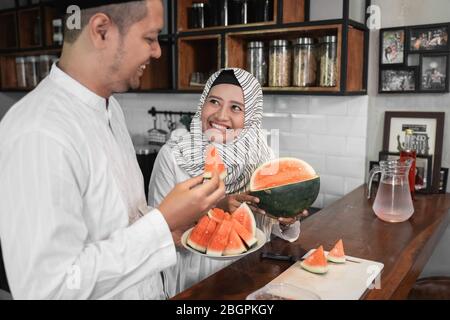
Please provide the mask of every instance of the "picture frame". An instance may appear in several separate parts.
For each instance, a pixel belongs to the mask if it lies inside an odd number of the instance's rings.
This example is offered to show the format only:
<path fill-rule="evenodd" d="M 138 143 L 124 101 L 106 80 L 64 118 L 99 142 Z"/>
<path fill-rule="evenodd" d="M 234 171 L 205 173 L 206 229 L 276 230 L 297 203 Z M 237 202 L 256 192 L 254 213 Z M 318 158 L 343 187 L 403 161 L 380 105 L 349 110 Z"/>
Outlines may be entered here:
<path fill-rule="evenodd" d="M 438 193 L 439 189 L 440 173 L 443 145 L 443 137 L 445 116 L 445 112 L 386 112 L 385 116 L 383 138 L 383 151 L 398 153 L 402 148 L 402 139 L 404 141 L 405 129 L 412 129 L 414 133 L 414 143 L 418 156 L 433 156 L 432 165 L 432 180 L 431 192 Z"/>
<path fill-rule="evenodd" d="M 447 184 L 448 178 L 449 168 L 441 168 L 440 173 L 440 180 L 439 189 L 439 193 L 444 194 L 447 192 Z"/>
<path fill-rule="evenodd" d="M 417 92 L 418 88 L 417 80 L 418 76 L 418 67 L 401 67 L 399 68 L 384 68 L 380 69 L 379 80 L 379 93 L 413 93 Z"/>
<path fill-rule="evenodd" d="M 420 92 L 426 92 L 443 93 L 449 91 L 449 54 L 424 54 L 420 56 L 419 89 Z"/>
<path fill-rule="evenodd" d="M 397 66 L 401 66 L 405 65 L 406 61 L 406 41 L 407 33 L 405 28 L 389 28 L 380 30 L 380 65 Z"/>
<path fill-rule="evenodd" d="M 408 51 L 411 53 L 444 52 L 449 51 L 450 47 L 448 36 L 450 31 L 450 26 L 449 22 L 444 24 L 423 25 L 411 27 L 408 30 Z"/>
<path fill-rule="evenodd" d="M 419 193 L 426 194 L 432 193 L 432 168 L 433 156 L 429 155 L 425 156 L 419 155 L 416 158 L 416 169 L 415 188 L 415 192 Z M 386 160 L 396 160 L 400 159 L 400 153 L 381 151 L 379 153 L 379 161 Z"/>

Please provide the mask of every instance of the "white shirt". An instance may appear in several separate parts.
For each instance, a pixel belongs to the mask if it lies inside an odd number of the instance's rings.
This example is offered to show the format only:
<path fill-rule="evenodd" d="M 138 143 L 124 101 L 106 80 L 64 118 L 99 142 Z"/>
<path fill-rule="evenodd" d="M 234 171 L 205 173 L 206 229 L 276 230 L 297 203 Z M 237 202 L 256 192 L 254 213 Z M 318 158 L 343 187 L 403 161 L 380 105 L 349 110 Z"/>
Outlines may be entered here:
<path fill-rule="evenodd" d="M 12 107 L 0 124 L 0 237 L 8 280 L 14 299 L 56 299 L 143 298 L 154 295 L 157 288 L 148 286 L 148 280 L 159 276 L 159 271 L 176 263 L 175 247 L 168 225 L 158 209 L 152 210 L 134 223 L 129 223 L 149 211 L 145 201 L 142 177 L 121 108 L 115 98 L 110 98 L 108 106 L 106 100 L 87 89 L 54 65 L 49 76 L 34 90 Z"/>
<path fill-rule="evenodd" d="M 202 256 L 193 254 L 183 248 L 177 248 L 177 265 L 169 268 L 163 271 L 164 283 L 164 289 L 167 297 L 172 297 L 180 292 L 185 290 L 228 265 L 235 261 L 225 261 L 206 258 Z M 166 144 L 161 148 L 155 161 L 149 185 L 149 191 L 148 198 L 150 207 L 156 207 L 173 188 L 177 184 L 191 178 L 187 172 L 179 167 L 171 150 Z M 259 215 L 255 215 L 258 227 L 264 231 L 269 241 L 271 233 L 283 239 L 292 242 L 299 238 L 300 231 L 300 221 L 295 222 L 288 230 L 283 233 L 280 228 L 276 220 Z"/>

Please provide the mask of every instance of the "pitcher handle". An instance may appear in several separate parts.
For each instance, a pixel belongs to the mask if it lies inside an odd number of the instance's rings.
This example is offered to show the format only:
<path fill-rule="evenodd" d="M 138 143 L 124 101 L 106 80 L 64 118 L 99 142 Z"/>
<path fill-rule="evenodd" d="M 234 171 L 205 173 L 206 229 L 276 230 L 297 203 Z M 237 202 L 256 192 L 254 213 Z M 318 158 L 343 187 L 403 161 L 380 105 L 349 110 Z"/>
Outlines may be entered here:
<path fill-rule="evenodd" d="M 371 170 L 369 174 L 368 189 L 367 199 L 370 199 L 371 197 L 371 192 L 373 179 L 375 175 L 382 172 L 382 171 L 378 165 L 375 165 Z"/>

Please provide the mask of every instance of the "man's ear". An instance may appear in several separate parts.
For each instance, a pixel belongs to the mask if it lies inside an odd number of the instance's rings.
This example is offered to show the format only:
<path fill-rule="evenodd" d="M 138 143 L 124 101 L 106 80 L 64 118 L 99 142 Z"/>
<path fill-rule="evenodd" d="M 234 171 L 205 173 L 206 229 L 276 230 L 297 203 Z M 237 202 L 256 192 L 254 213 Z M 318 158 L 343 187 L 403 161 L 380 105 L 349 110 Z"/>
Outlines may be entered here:
<path fill-rule="evenodd" d="M 107 15 L 103 13 L 98 13 L 90 18 L 88 27 L 89 35 L 95 47 L 100 48 L 104 48 L 106 45 L 106 39 L 110 36 L 112 32 L 113 26 L 111 19 Z"/>

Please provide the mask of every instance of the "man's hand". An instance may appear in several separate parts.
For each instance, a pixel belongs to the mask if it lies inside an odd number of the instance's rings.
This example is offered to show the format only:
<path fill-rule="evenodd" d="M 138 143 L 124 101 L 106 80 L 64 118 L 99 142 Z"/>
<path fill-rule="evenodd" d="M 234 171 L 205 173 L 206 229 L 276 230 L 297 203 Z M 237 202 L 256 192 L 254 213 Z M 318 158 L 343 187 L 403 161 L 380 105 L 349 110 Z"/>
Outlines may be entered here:
<path fill-rule="evenodd" d="M 219 175 L 215 172 L 211 180 L 207 180 L 203 183 L 203 177 L 201 176 L 190 179 L 175 186 L 173 190 L 167 195 L 158 208 L 163 215 L 167 222 L 171 231 L 178 230 L 185 230 L 194 223 L 211 208 L 215 206 L 219 200 L 223 198 L 225 194 L 225 186 Z"/>
<path fill-rule="evenodd" d="M 221 200 L 218 202 L 217 207 L 225 211 L 225 212 L 232 213 L 238 209 L 243 202 L 247 202 L 250 206 L 253 206 L 259 203 L 259 199 L 257 197 L 251 196 L 245 193 L 241 193 L 243 194 L 234 194 L 226 196 Z"/>
<path fill-rule="evenodd" d="M 282 231 L 286 230 L 293 224 L 298 220 L 300 220 L 303 218 L 308 216 L 309 214 L 308 210 L 304 210 L 303 212 L 298 214 L 296 217 L 290 218 L 279 218 L 278 220 L 280 227 L 280 228 Z"/>

